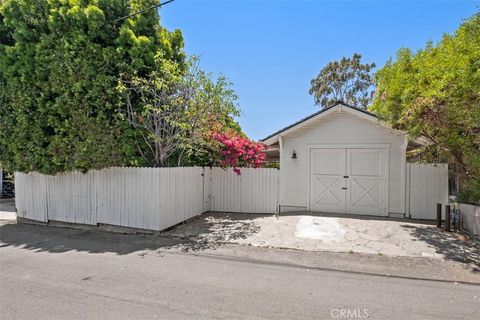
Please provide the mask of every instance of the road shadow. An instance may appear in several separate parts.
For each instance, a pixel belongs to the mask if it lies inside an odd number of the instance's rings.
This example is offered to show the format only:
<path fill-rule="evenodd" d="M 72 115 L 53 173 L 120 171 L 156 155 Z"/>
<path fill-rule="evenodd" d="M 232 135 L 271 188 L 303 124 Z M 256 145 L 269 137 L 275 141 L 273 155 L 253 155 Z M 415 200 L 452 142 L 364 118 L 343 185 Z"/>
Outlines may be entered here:
<path fill-rule="evenodd" d="M 0 248 L 11 247 L 17 247 L 38 252 L 61 253 L 72 251 L 76 251 L 94 253 L 104 253 L 109 252 L 121 255 L 143 250 L 154 250 L 176 245 L 179 240 L 171 239 L 164 239 L 156 235 L 137 235 L 120 234 L 91 230 L 81 230 L 66 228 L 47 226 L 43 226 L 15 223 L 8 223 L 0 226 Z"/>
<path fill-rule="evenodd" d="M 474 237 L 470 237 L 460 233 L 454 232 L 446 232 L 439 228 L 431 226 L 430 227 L 409 225 L 406 224 L 401 226 L 408 230 L 412 236 L 421 241 L 425 242 L 435 249 L 437 253 L 443 255 L 446 260 L 449 260 L 462 263 L 470 266 L 473 272 L 480 273 L 480 239 Z"/>
<path fill-rule="evenodd" d="M 183 252 L 198 251 L 215 248 L 231 240 L 245 238 L 259 230 L 251 219 L 223 214 L 206 214 L 190 220 L 186 223 L 177 226 L 168 231 L 159 232 L 152 234 L 123 234 L 97 230 L 93 227 L 82 230 L 44 225 L 35 225 L 19 223 L 4 223 L 0 225 L 0 248 L 11 247 L 18 247 L 39 252 L 62 253 L 72 251 L 77 251 L 93 253 L 104 253 L 108 252 L 122 255 L 144 250 L 157 250 Z"/>

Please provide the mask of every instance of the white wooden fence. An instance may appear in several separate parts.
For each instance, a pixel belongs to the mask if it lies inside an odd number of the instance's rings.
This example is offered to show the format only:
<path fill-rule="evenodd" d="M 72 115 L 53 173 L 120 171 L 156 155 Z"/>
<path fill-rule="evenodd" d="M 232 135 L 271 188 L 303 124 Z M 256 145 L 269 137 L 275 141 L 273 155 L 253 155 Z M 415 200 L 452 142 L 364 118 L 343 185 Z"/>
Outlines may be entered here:
<path fill-rule="evenodd" d="M 423 164 L 407 163 L 407 201 L 406 205 L 407 211 L 407 216 L 417 219 L 436 219 L 436 204 L 441 203 L 443 207 L 448 203 L 448 168 L 447 164 Z"/>
<path fill-rule="evenodd" d="M 476 205 L 472 205 L 461 203 L 457 203 L 456 206 L 457 209 L 460 210 L 461 215 L 462 227 L 472 233 L 478 236 L 480 235 L 480 206 Z"/>
<path fill-rule="evenodd" d="M 277 209 L 278 179 L 278 169 L 241 169 L 241 175 L 237 176 L 231 169 L 190 167 L 185 168 L 111 168 L 98 171 L 94 170 L 84 173 L 76 172 L 51 176 L 34 173 L 25 174 L 17 172 L 15 176 L 17 213 L 19 217 L 46 222 L 51 220 L 56 221 L 94 225 L 105 224 L 153 230 L 162 230 L 207 211 L 275 213 Z"/>
<path fill-rule="evenodd" d="M 105 224 L 153 230 L 162 230 L 197 215 L 209 210 L 209 200 L 204 188 L 204 175 L 207 170 L 197 167 L 189 168 L 113 168 L 97 171 L 90 171 L 84 174 L 79 172 L 50 176 L 38 174 L 16 174 L 16 184 L 17 188 L 16 201 L 18 216 L 30 219 L 47 222 L 49 220 L 96 225 Z"/>
<path fill-rule="evenodd" d="M 254 213 L 274 213 L 278 212 L 279 190 L 279 169 L 264 169 L 242 168 L 241 175 L 236 175 L 231 169 L 188 167 L 186 168 L 113 168 L 85 173 L 76 172 L 51 176 L 34 173 L 16 173 L 15 177 L 17 213 L 19 217 L 46 222 L 50 220 L 93 225 L 105 224 L 153 230 L 162 230 L 207 211 Z M 407 186 L 406 215 L 419 219 L 435 219 L 437 203 L 447 204 L 448 200 L 448 170 L 447 165 L 407 164 Z"/>
<path fill-rule="evenodd" d="M 241 168 L 241 175 L 237 176 L 232 170 L 224 170 L 220 168 L 212 168 L 211 198 L 211 211 L 233 212 L 254 213 L 273 213 L 278 211 L 278 196 L 279 188 L 278 184 L 279 174 L 279 170 L 273 169 Z"/>

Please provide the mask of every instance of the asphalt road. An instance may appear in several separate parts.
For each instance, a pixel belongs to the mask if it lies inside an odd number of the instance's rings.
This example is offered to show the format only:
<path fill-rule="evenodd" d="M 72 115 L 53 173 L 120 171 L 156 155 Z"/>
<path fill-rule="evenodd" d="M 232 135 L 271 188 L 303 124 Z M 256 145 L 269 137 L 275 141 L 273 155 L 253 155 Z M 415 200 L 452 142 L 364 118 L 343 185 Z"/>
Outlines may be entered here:
<path fill-rule="evenodd" d="M 267 264 L 177 253 L 167 253 L 157 250 L 122 250 L 113 243 L 101 243 L 72 247 L 63 247 L 61 242 L 51 242 L 51 238 L 30 238 L 28 233 L 18 235 L 18 241 L 1 242 L 0 247 L 0 319 L 367 319 L 480 319 L 480 286 L 398 278 L 302 268 L 282 265 Z M 78 234 L 67 241 L 84 241 Z"/>

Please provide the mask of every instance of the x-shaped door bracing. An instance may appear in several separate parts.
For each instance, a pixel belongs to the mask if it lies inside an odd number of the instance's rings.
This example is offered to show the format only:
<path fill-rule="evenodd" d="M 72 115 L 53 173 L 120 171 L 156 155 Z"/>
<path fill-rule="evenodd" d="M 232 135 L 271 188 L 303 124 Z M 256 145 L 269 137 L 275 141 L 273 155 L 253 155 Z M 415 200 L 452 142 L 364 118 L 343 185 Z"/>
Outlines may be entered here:
<path fill-rule="evenodd" d="M 354 201 L 353 201 L 351 205 L 353 206 L 354 205 L 366 195 L 372 199 L 375 203 L 379 205 L 380 204 L 369 192 L 381 182 L 378 180 L 368 188 L 364 187 L 357 179 L 353 178 L 352 180 L 360 187 L 362 194 Z"/>
<path fill-rule="evenodd" d="M 337 183 L 339 179 L 340 178 L 336 178 L 332 183 L 327 186 L 326 184 L 321 181 L 319 177 L 315 177 L 315 180 L 319 182 L 323 187 L 325 189 L 324 192 L 315 198 L 314 203 L 318 203 L 325 195 L 329 193 L 330 194 L 336 199 L 338 203 L 342 203 L 341 199 L 338 198 L 336 194 L 332 191 L 333 188 Z"/>

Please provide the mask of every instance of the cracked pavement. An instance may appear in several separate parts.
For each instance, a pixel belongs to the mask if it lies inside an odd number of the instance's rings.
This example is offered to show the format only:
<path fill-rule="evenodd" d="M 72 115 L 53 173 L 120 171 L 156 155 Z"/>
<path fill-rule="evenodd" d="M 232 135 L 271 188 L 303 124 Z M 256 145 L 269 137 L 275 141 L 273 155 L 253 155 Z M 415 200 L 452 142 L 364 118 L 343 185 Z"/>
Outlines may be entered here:
<path fill-rule="evenodd" d="M 307 214 L 296 214 L 276 216 L 241 214 L 210 213 L 188 222 L 165 234 L 169 236 L 193 239 L 204 246 L 213 246 L 217 243 L 228 243 L 271 248 L 283 248 L 310 251 L 317 251 L 371 254 L 395 257 L 419 257 L 457 261 L 467 264 L 473 269 L 478 270 L 480 266 L 480 240 L 475 238 L 465 238 L 456 232 L 448 233 L 430 224 L 408 221 L 410 220 L 377 219 L 365 217 L 353 218 L 315 215 Z"/>

